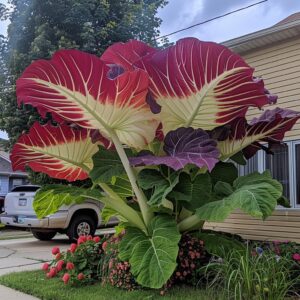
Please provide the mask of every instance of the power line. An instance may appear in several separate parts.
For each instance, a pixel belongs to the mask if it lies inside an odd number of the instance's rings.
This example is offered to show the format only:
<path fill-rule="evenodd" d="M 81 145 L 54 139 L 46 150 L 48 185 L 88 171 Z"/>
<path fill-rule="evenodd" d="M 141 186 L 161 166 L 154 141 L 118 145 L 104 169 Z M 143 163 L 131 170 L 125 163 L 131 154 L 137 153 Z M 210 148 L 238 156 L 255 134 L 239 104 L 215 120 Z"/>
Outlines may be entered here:
<path fill-rule="evenodd" d="M 178 30 L 162 36 L 155 38 L 155 40 L 163 39 L 164 38 L 175 34 L 180 32 L 185 31 L 194 27 L 216 20 L 240 11 L 245 10 L 252 7 L 263 3 L 269 1 L 267 0 L 264 0 L 257 2 L 247 6 L 229 12 L 219 16 L 206 20 L 195 24 Z"/>

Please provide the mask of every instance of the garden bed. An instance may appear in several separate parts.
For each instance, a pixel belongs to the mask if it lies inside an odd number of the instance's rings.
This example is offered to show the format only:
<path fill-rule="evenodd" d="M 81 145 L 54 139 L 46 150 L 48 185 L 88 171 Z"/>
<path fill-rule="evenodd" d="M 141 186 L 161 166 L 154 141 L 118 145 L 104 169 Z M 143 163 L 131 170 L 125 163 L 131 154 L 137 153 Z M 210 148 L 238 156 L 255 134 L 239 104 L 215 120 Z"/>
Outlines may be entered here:
<path fill-rule="evenodd" d="M 31 271 L 27 272 L 13 273 L 0 277 L 0 284 L 4 285 L 28 294 L 47 300 L 53 299 L 60 300 L 84 300 L 97 299 L 101 300 L 108 299 L 120 299 L 124 300 L 129 299 L 157 299 L 160 295 L 160 290 L 137 290 L 129 292 L 124 290 L 109 286 L 104 286 L 99 283 L 93 285 L 76 287 L 68 286 L 64 285 L 60 278 L 46 279 L 42 271 Z M 179 286 L 171 289 L 162 299 L 183 299 L 187 300 L 192 299 L 215 300 L 222 300 L 227 298 L 215 292 L 216 291 L 196 289 L 195 288 Z"/>

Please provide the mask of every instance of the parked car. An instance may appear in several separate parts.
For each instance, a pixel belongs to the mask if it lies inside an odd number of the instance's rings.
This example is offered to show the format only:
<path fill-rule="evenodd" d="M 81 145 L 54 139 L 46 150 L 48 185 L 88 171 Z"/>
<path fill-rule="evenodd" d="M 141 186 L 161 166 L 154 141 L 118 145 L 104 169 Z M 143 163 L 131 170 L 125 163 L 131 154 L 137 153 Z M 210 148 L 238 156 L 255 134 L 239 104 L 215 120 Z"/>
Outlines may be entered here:
<path fill-rule="evenodd" d="M 59 211 L 44 218 L 38 219 L 33 209 L 33 201 L 35 194 L 40 187 L 36 185 L 24 185 L 13 188 L 13 190 L 6 195 L 4 205 L 4 213 L 0 214 L 0 222 L 5 225 L 17 229 L 30 230 L 37 239 L 45 241 L 46 240 L 51 240 L 58 232 L 67 234 L 70 240 L 74 240 L 78 238 L 79 235 L 93 235 L 96 229 L 103 226 L 100 214 L 103 204 L 95 200 L 87 199 L 83 204 L 74 204 L 61 207 Z M 117 220 L 113 219 L 107 226 L 112 226 L 117 224 Z"/>

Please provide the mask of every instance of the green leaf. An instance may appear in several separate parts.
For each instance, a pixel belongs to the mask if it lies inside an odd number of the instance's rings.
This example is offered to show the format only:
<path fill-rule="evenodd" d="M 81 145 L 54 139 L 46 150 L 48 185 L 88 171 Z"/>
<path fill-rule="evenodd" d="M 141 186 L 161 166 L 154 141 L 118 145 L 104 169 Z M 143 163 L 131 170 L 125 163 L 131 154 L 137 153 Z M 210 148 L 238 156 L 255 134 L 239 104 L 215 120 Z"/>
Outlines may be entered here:
<path fill-rule="evenodd" d="M 137 282 L 144 287 L 155 288 L 161 288 L 166 283 L 173 273 L 176 267 L 176 262 L 179 248 L 178 243 L 181 237 L 178 231 L 176 222 L 172 217 L 165 215 L 160 215 L 151 220 L 148 230 L 149 234 L 148 236 L 142 231 L 133 227 L 127 227 L 125 236 L 122 239 L 119 247 L 120 253 L 119 255 L 121 260 L 129 261 L 131 267 L 131 271 Z"/>
<path fill-rule="evenodd" d="M 220 163 L 217 163 L 213 170 L 212 169 L 211 176 L 213 185 L 214 185 L 219 181 L 226 182 L 232 185 L 234 180 L 238 177 L 238 171 L 235 165 L 232 163 L 218 162 Z"/>
<path fill-rule="evenodd" d="M 164 154 L 163 147 L 163 142 L 162 142 L 155 138 L 149 145 L 148 143 L 148 148 L 153 155 L 158 156 L 162 155 Z"/>
<path fill-rule="evenodd" d="M 103 146 L 99 146 L 99 150 L 93 157 L 93 170 L 89 173 L 90 177 L 94 183 L 110 183 L 114 176 L 119 176 L 125 174 L 125 171 L 121 161 L 116 151 L 112 150 L 106 150 Z"/>
<path fill-rule="evenodd" d="M 140 173 L 139 171 L 138 177 L 137 179 L 140 187 L 145 190 L 153 188 L 157 185 L 159 185 L 163 182 L 161 181 L 165 182 L 166 180 L 162 174 L 157 170 L 151 169 L 143 169 Z"/>
<path fill-rule="evenodd" d="M 233 193 L 233 189 L 231 185 L 229 183 L 218 181 L 214 187 L 214 191 L 215 195 L 219 198 L 222 198 L 228 196 Z"/>
<path fill-rule="evenodd" d="M 126 227 L 125 224 L 127 223 L 124 223 L 120 222 L 119 224 L 114 227 L 115 231 L 115 235 L 118 235 L 124 232 Z"/>
<path fill-rule="evenodd" d="M 208 173 L 198 175 L 192 180 L 190 175 L 186 173 L 181 173 L 180 176 L 179 183 L 176 185 L 174 193 L 170 194 L 178 201 L 182 201 L 181 204 L 186 208 L 193 211 L 198 208 L 207 203 L 211 201 L 211 197 L 212 189 L 211 179 Z"/>
<path fill-rule="evenodd" d="M 179 178 L 177 172 L 171 172 L 165 177 L 160 171 L 152 169 L 143 169 L 138 175 L 138 182 L 141 188 L 146 189 L 153 189 L 148 203 L 150 206 L 159 207 L 169 194 L 174 188 L 178 184 Z"/>
<path fill-rule="evenodd" d="M 239 152 L 238 152 L 231 157 L 229 158 L 233 161 L 240 165 L 246 165 L 247 163 L 247 161 L 244 156 L 242 151 L 241 151 Z"/>
<path fill-rule="evenodd" d="M 77 265 L 77 266 L 80 271 L 86 268 L 87 264 L 88 264 L 88 260 L 86 259 L 82 259 Z"/>
<path fill-rule="evenodd" d="M 228 253 L 234 249 L 237 250 L 244 250 L 245 246 L 235 238 L 231 238 L 221 233 L 213 232 L 200 232 L 193 235 L 200 239 L 204 241 L 204 244 L 205 248 L 210 254 L 222 257 L 223 253 Z"/>
<path fill-rule="evenodd" d="M 278 199 L 277 200 L 277 204 L 282 206 L 286 208 L 291 208 L 290 202 L 289 199 L 288 199 L 284 196 L 283 195 Z"/>
<path fill-rule="evenodd" d="M 228 217 L 231 212 L 238 208 L 254 217 L 265 219 L 267 216 L 271 215 L 277 203 L 277 199 L 282 195 L 282 185 L 276 180 L 272 179 L 269 172 L 265 172 L 262 174 L 255 172 L 255 173 L 240 177 L 234 181 L 233 187 L 234 189 L 233 193 L 224 199 L 208 203 L 200 208 L 196 212 L 197 216 L 202 220 L 211 221 L 222 221 Z"/>
<path fill-rule="evenodd" d="M 46 185 L 39 189 L 34 198 L 33 207 L 35 211 L 38 218 L 42 218 L 54 213 L 58 211 L 61 206 L 65 205 L 69 205 L 73 203 L 80 203 L 84 202 L 87 198 L 91 197 L 94 199 L 102 199 L 102 193 L 98 190 L 94 189 L 92 190 L 73 186 L 61 185 L 57 184 L 55 185 Z"/>
<path fill-rule="evenodd" d="M 110 183 L 107 184 L 111 189 L 123 199 L 126 199 L 127 197 L 131 197 L 133 196 L 133 192 L 132 187 L 127 175 L 125 174 L 123 175 L 117 176 L 113 176 Z"/>
<path fill-rule="evenodd" d="M 111 218 L 115 217 L 121 222 L 127 222 L 129 221 L 122 216 L 115 210 L 114 209 L 109 207 L 110 206 L 105 205 L 105 206 L 101 211 L 101 217 L 105 225 L 109 222 Z"/>

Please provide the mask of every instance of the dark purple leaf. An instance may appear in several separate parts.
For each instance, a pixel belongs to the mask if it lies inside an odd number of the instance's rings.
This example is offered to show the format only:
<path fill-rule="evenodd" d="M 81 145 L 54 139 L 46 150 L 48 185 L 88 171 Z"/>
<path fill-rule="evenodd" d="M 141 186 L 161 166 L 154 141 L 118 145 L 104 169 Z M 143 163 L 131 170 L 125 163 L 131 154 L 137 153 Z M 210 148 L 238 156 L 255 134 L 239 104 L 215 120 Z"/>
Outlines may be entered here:
<path fill-rule="evenodd" d="M 161 107 L 155 100 L 151 92 L 148 92 L 146 99 L 147 104 L 149 105 L 152 112 L 152 113 L 157 114 L 161 112 Z"/>
<path fill-rule="evenodd" d="M 124 73 L 125 70 L 121 66 L 114 64 L 108 66 L 110 67 L 110 68 L 107 74 L 107 77 L 110 79 L 114 79 L 120 75 Z"/>
<path fill-rule="evenodd" d="M 166 135 L 164 149 L 167 155 L 165 156 L 159 157 L 147 154 L 132 158 L 129 159 L 132 166 L 151 165 L 159 165 L 164 164 L 176 170 L 182 169 L 188 164 L 196 164 L 199 168 L 206 167 L 211 170 L 218 161 L 219 153 L 216 147 L 217 143 L 212 139 L 209 136 L 204 130 L 200 129 L 187 128 L 181 127 L 174 131 L 171 131 Z"/>

